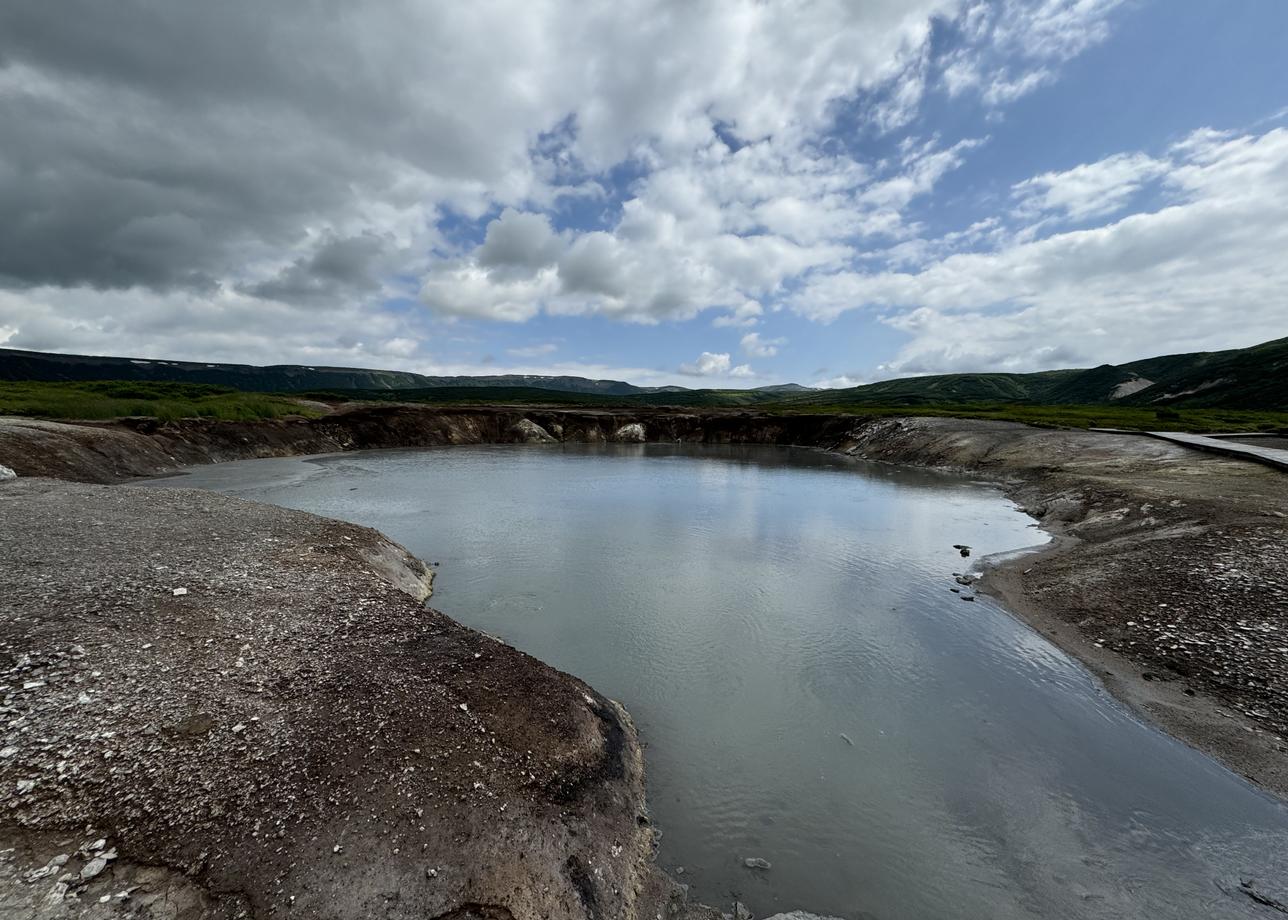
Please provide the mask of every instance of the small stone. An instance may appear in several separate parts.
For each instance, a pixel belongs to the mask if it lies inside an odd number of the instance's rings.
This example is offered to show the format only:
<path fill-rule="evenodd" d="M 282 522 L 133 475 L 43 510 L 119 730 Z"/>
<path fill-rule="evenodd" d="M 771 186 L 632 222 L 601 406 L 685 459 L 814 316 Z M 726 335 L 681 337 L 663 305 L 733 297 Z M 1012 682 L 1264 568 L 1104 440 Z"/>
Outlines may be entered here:
<path fill-rule="evenodd" d="M 763 858 L 755 857 L 748 857 L 743 860 L 744 866 L 751 869 L 766 871 L 771 868 L 771 863 Z"/>
<path fill-rule="evenodd" d="M 426 868 L 426 876 L 429 878 L 437 878 L 438 874 L 438 870 L 435 868 Z"/>
<path fill-rule="evenodd" d="M 80 878 L 83 881 L 87 881 L 99 875 L 107 866 L 108 860 L 102 856 L 98 856 L 91 860 L 81 869 Z"/>
<path fill-rule="evenodd" d="M 177 587 L 172 590 L 172 596 L 183 596 L 188 594 L 188 589 L 185 587 Z"/>

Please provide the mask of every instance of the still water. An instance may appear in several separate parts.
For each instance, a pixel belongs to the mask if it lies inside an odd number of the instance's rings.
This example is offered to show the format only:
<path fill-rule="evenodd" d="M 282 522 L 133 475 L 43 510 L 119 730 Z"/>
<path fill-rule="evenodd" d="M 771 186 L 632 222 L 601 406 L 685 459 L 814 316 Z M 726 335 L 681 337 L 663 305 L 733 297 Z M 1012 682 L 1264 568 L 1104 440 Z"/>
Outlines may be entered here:
<path fill-rule="evenodd" d="M 1212 761 L 1136 720 L 1105 694 L 1081 666 L 984 597 L 964 603 L 950 577 L 982 556 L 1042 543 L 1046 537 L 995 490 L 960 477 L 875 465 L 795 449 L 571 445 L 467 447 L 239 462 L 201 468 L 156 484 L 207 488 L 377 527 L 438 567 L 433 606 L 578 676 L 628 706 L 647 745 L 651 809 L 662 837 L 659 859 L 706 902 L 728 909 L 736 896 L 760 916 L 794 908 L 859 920 L 1264 917 L 1277 914 L 1238 891 L 1241 880 L 1288 900 L 1288 811 Z M 747 856 L 770 861 L 767 873 L 743 867 Z M 961 559 L 954 543 L 973 546 L 972 559 Z"/>

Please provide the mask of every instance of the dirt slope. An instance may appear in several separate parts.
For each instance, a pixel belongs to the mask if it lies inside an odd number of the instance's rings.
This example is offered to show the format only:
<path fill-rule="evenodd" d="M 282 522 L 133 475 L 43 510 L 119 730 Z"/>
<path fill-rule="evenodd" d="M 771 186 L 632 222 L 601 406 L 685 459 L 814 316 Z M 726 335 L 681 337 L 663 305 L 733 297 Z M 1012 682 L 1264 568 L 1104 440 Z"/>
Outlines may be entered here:
<path fill-rule="evenodd" d="M 624 710 L 583 683 L 422 606 L 429 579 L 424 566 L 373 530 L 194 490 L 162 491 L 19 478 L 0 485 L 0 662 L 4 693 L 0 748 L 0 917 L 147 917 L 632 918 L 684 912 L 677 889 L 654 871 L 638 738 Z"/>

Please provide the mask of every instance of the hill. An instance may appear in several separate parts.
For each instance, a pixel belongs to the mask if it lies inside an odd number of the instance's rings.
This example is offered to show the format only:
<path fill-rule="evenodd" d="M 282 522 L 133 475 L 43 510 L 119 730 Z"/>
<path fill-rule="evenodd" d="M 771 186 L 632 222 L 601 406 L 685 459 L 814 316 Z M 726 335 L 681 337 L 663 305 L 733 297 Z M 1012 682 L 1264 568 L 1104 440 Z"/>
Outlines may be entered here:
<path fill-rule="evenodd" d="M 429 376 L 400 371 L 296 365 L 259 366 L 54 354 L 0 348 L 0 381 L 80 382 L 105 380 L 214 385 L 250 392 L 312 394 L 351 399 L 391 399 L 428 402 L 547 402 L 592 405 L 659 405 L 709 407 L 771 406 L 778 410 L 899 408 L 926 409 L 960 406 L 1082 406 L 1148 410 L 1173 409 L 1288 410 L 1288 342 L 1288 337 L 1243 349 L 1162 356 L 1123 364 L 1019 374 L 967 373 L 894 379 L 847 389 L 819 390 L 789 383 L 744 390 L 687 389 L 682 387 L 640 387 L 621 381 L 565 376 L 498 375 L 480 376 Z"/>
<path fill-rule="evenodd" d="M 592 379 L 574 376 L 500 375 L 483 376 L 429 376 L 409 372 L 321 366 L 285 365 L 263 366 L 59 354 L 0 348 L 0 381 L 72 382 L 105 380 L 167 382 L 203 384 L 257 392 L 300 392 L 331 389 L 342 390 L 399 390 L 438 387 L 471 388 L 517 387 L 616 396 L 668 391 L 684 392 L 682 387 L 657 388 L 640 387 L 621 381 Z"/>
<path fill-rule="evenodd" d="M 853 388 L 811 392 L 782 398 L 783 405 L 844 405 L 849 407 L 957 405 L 974 404 L 1125 406 L 1148 408 L 1214 408 L 1264 410 L 1288 410 L 1288 337 L 1244 349 L 1163 356 L 1124 364 L 1020 374 L 968 373 L 895 379 Z"/>

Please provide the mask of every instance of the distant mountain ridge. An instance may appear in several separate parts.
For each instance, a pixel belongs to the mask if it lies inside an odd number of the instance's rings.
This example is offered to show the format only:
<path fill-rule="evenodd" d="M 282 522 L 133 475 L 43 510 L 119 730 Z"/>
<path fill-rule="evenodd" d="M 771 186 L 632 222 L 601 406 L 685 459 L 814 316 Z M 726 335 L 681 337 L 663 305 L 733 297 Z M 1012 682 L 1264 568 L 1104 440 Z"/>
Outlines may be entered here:
<path fill-rule="evenodd" d="M 411 372 L 322 366 L 290 365 L 261 366 L 97 356 L 70 355 L 0 348 L 0 380 L 73 381 L 104 380 L 136 380 L 202 383 L 263 392 L 301 392 L 319 390 L 390 390 L 447 387 L 521 387 L 605 395 L 631 395 L 685 389 L 676 387 L 640 387 L 621 381 L 592 379 L 574 376 L 504 375 L 477 376 L 429 376 Z"/>
<path fill-rule="evenodd" d="M 665 404 L 670 393 L 677 405 L 751 405 L 771 402 L 780 407 L 843 406 L 847 408 L 950 405 L 989 403 L 1043 405 L 1115 405 L 1154 408 L 1174 407 L 1288 410 L 1288 337 L 1243 349 L 1162 356 L 1121 364 L 1020 374 L 966 373 L 894 379 L 847 389 L 819 390 L 791 383 L 735 391 L 666 387 L 642 387 L 621 381 L 565 376 L 507 375 L 471 376 L 430 376 L 401 371 L 297 365 L 260 366 L 57 354 L 0 348 L 0 380 L 70 381 L 135 380 L 205 383 L 263 392 L 354 391 L 446 391 L 479 390 L 478 399 L 535 390 L 608 397 L 646 397 L 649 404 Z"/>
<path fill-rule="evenodd" d="M 857 387 L 812 393 L 783 399 L 788 405 L 841 404 L 848 406 L 917 406 L 941 404 L 1000 403 L 1047 405 L 1115 405 L 1158 408 L 1171 407 L 1262 409 L 1288 409 L 1288 337 L 1242 349 L 1163 356 L 1116 365 L 1018 374 L 965 373 L 895 379 Z"/>

